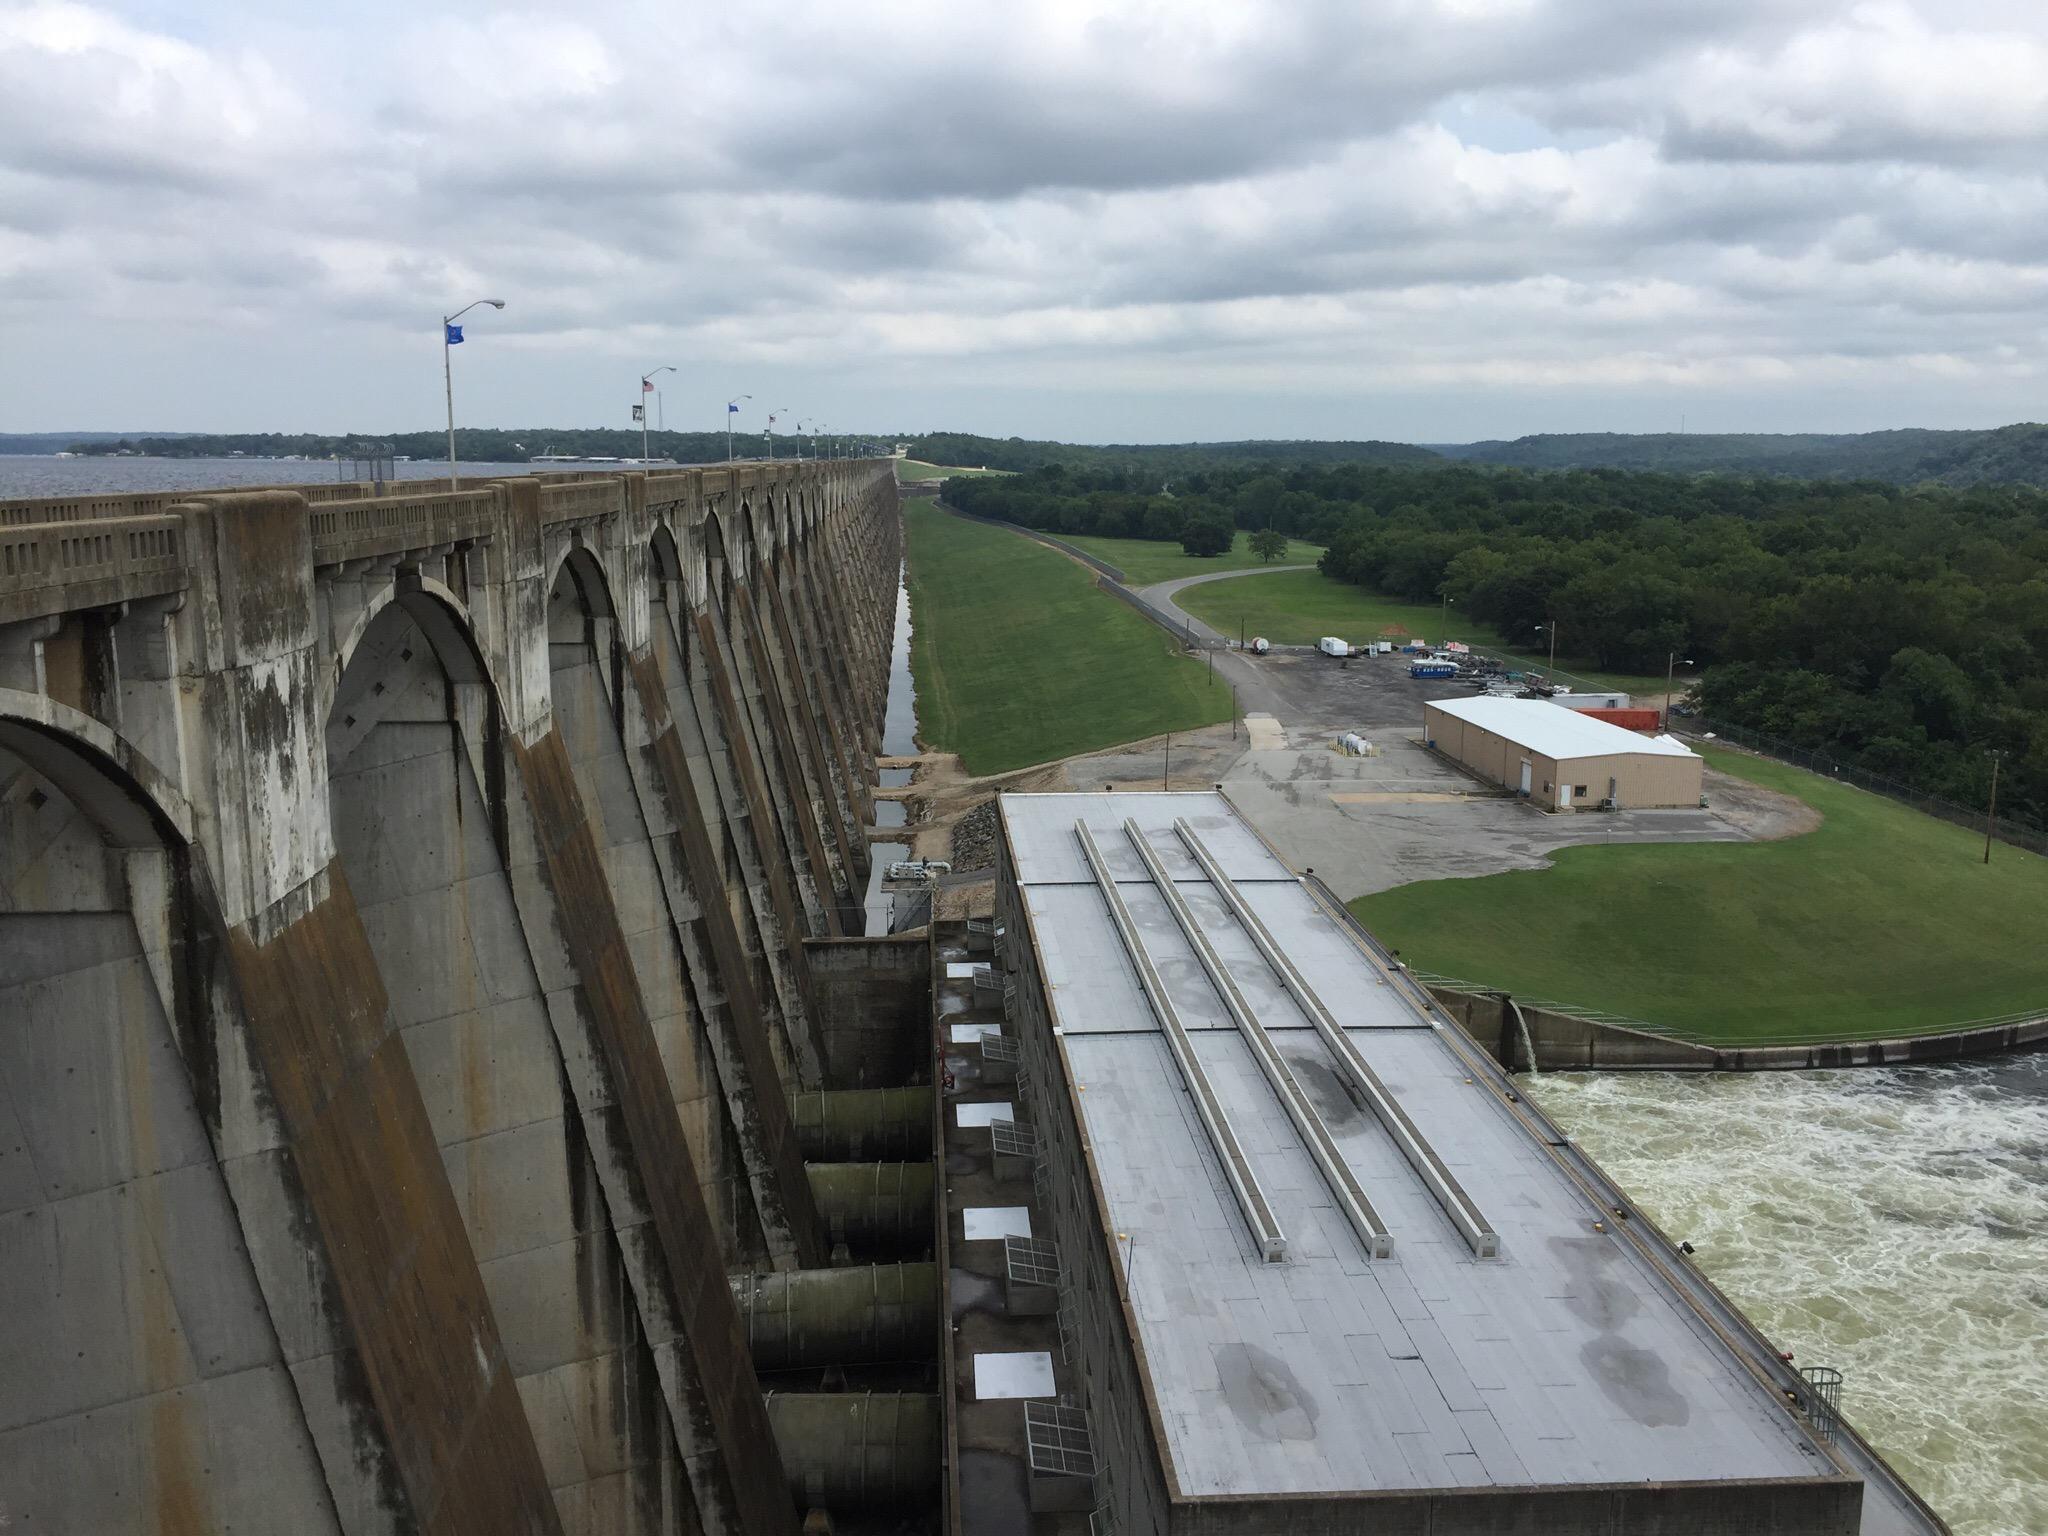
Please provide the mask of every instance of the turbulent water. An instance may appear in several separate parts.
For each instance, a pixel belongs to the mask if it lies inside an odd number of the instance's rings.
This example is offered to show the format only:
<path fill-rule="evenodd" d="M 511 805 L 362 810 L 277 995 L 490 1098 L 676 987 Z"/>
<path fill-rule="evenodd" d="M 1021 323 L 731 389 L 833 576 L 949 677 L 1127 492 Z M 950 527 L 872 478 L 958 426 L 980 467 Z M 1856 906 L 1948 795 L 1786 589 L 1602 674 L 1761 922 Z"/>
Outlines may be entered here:
<path fill-rule="evenodd" d="M 156 491 L 167 489 L 219 489 L 237 486 L 331 483 L 340 479 L 342 467 L 333 462 L 256 459 L 184 459 L 141 457 L 90 457 L 69 459 L 38 455 L 0 455 L 0 500 Z M 400 480 L 445 478 L 446 462 L 416 461 L 394 464 L 393 477 Z M 464 461 L 458 465 L 462 476 L 504 476 L 528 473 L 536 467 L 529 464 L 475 463 Z"/>
<path fill-rule="evenodd" d="M 2048 1054 L 1988 1065 L 1815 1073 L 1550 1075 L 1535 1090 L 1543 1105 L 1673 1237 L 1694 1243 L 1698 1262 L 1798 1364 L 1829 1364 L 1844 1371 L 1843 1412 L 1962 1536 L 2039 1536 L 2048 1531 Z"/>

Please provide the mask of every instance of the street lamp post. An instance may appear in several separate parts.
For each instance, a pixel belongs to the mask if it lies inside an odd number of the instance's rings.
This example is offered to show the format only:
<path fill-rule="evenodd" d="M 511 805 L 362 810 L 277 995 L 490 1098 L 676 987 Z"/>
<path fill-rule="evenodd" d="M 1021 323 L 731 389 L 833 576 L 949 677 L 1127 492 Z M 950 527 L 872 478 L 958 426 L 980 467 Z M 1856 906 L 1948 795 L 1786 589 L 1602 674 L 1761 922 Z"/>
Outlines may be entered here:
<path fill-rule="evenodd" d="M 459 489 L 452 396 L 452 372 L 451 351 L 455 335 L 453 329 L 454 323 L 471 310 L 485 303 L 498 310 L 505 309 L 505 301 L 498 299 L 480 299 L 443 318 L 444 362 L 444 391 L 446 396 L 448 451 L 451 493 Z"/>
<path fill-rule="evenodd" d="M 769 462 L 773 463 L 773 451 L 772 428 L 777 416 L 787 414 L 789 407 L 780 407 L 768 417 L 768 429 L 763 432 L 768 441 L 767 448 Z"/>
<path fill-rule="evenodd" d="M 1667 654 L 1667 686 L 1664 698 L 1663 728 L 1667 733 L 1670 729 L 1671 699 L 1675 669 L 1675 651 Z M 1696 665 L 1689 657 L 1686 664 L 1690 667 Z"/>
<path fill-rule="evenodd" d="M 743 394 L 728 401 L 727 405 L 726 418 L 728 441 L 728 464 L 733 463 L 733 441 L 732 418 L 737 412 L 739 402 L 743 400 L 751 400 L 751 394 Z"/>
<path fill-rule="evenodd" d="M 642 375 L 641 380 L 641 397 L 639 403 L 639 411 L 643 429 L 643 450 L 641 458 L 644 465 L 650 459 L 648 424 L 645 411 L 646 395 L 654 391 L 652 380 L 664 372 L 678 371 L 674 365 L 663 365 Z"/>
<path fill-rule="evenodd" d="M 1555 689 L 1556 621 L 1554 618 L 1546 622 L 1550 635 L 1549 658 L 1549 674 L 1548 681 L 1551 687 Z M 1539 633 L 1546 628 L 1546 624 L 1540 623 L 1534 627 Z"/>

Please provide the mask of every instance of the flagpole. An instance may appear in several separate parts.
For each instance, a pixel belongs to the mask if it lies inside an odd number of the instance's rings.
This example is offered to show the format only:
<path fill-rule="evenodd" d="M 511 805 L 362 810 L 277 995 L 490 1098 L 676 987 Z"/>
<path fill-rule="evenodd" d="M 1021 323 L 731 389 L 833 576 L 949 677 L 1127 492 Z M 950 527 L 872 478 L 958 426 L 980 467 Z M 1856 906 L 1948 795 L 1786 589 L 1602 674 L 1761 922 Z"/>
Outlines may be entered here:
<path fill-rule="evenodd" d="M 727 402 L 728 466 L 733 462 L 733 435 L 732 416 L 738 412 L 738 401 L 752 399 L 750 394 L 744 394 Z"/>
<path fill-rule="evenodd" d="M 641 457 L 644 466 L 651 456 L 649 449 L 649 426 L 646 419 L 645 406 L 646 395 L 653 391 L 653 379 L 663 372 L 676 371 L 674 365 L 663 365 L 646 373 L 641 376 L 641 391 L 637 406 L 643 428 L 643 451 Z"/>
<path fill-rule="evenodd" d="M 448 458 L 450 483 L 449 488 L 452 493 L 459 489 L 459 479 L 457 466 L 452 399 L 452 371 L 450 331 L 451 320 L 444 316 L 443 325 L 444 357 L 444 392 L 446 397 Z"/>
<path fill-rule="evenodd" d="M 455 433 L 452 399 L 452 369 L 451 350 L 454 339 L 453 325 L 466 313 L 484 303 L 503 311 L 506 302 L 498 299 L 481 299 L 472 302 L 454 313 L 443 317 L 444 369 L 444 392 L 446 401 L 449 473 L 451 493 L 459 490 L 459 477 L 456 454 Z"/>

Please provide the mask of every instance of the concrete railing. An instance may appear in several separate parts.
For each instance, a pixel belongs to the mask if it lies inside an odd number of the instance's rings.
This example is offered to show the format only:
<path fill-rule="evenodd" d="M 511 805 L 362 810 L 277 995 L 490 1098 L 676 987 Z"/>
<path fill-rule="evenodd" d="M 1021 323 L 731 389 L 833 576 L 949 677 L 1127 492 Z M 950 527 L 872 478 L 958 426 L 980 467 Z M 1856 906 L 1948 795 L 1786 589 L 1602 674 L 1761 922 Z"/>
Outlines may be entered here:
<path fill-rule="evenodd" d="M 624 482 L 617 477 L 603 479 L 543 485 L 540 495 L 542 523 L 549 525 L 598 519 L 615 514 L 622 506 Z"/>
<path fill-rule="evenodd" d="M 40 617 L 85 606 L 99 606 L 182 590 L 189 582 L 184 563 L 183 518 L 173 512 L 149 516 L 19 525 L 0 529 L 0 623 Z"/>
<path fill-rule="evenodd" d="M 223 496 L 288 491 L 307 502 L 315 566 L 386 556 L 487 536 L 504 522 L 507 480 L 465 477 L 451 493 L 439 480 L 231 488 L 0 501 L 0 622 L 37 618 L 182 590 L 187 584 L 182 508 Z M 854 480 L 885 472 L 885 461 L 793 462 L 690 469 L 649 477 L 650 501 L 669 502 L 749 490 L 790 489 L 805 481 Z M 596 474 L 586 471 L 539 476 L 542 522 L 552 525 L 613 517 L 625 508 L 627 471 Z"/>
<path fill-rule="evenodd" d="M 315 566 L 330 566 L 348 559 L 368 558 L 477 537 L 489 531 L 502 518 L 502 494 L 493 488 L 405 497 L 386 496 L 331 503 L 313 508 L 310 515 Z"/>

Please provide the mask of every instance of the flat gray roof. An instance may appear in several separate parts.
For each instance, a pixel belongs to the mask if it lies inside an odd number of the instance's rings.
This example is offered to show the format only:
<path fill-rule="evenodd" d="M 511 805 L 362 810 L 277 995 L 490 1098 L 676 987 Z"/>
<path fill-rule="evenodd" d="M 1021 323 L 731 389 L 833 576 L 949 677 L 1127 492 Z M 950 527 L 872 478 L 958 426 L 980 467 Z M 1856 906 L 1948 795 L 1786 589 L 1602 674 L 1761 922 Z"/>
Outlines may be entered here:
<path fill-rule="evenodd" d="M 1326 913 L 1218 794 L 1003 795 L 1003 828 L 1084 1126 L 1154 1392 L 1171 1474 L 1187 1496 L 1836 1476 L 1835 1466 L 1632 1244 L 1593 1227 L 1605 1214 L 1441 1031 L 1346 927 Z M 1345 1065 L 1194 858 L 1175 822 L 1183 820 L 1324 1011 L 1498 1235 L 1498 1257 L 1481 1257 L 1381 1117 L 1365 1106 Z M 1223 996 L 1122 828 L 1130 817 L 1387 1232 L 1391 1255 L 1374 1259 Z M 1085 821 L 1205 1080 L 1286 1241 L 1280 1261 L 1264 1260 L 1248 1218 L 1083 852 L 1075 823 Z"/>

